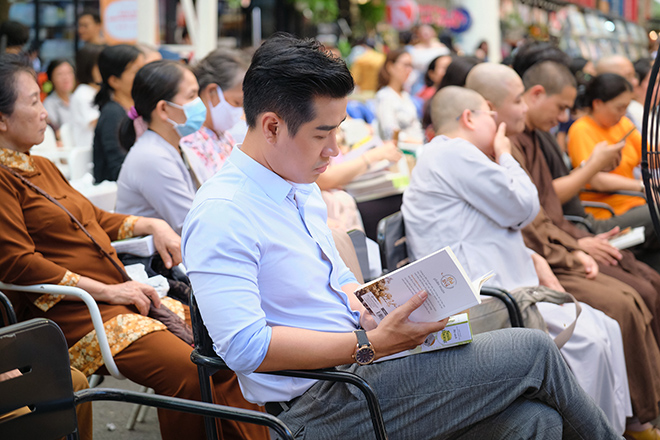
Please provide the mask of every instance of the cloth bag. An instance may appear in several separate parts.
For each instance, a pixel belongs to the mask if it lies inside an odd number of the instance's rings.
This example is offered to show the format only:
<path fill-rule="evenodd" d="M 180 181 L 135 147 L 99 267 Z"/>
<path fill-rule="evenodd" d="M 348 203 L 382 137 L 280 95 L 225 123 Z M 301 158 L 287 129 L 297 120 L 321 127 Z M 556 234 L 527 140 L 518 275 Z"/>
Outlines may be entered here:
<path fill-rule="evenodd" d="M 561 304 L 573 302 L 576 307 L 576 319 L 553 340 L 560 349 L 572 335 L 577 320 L 581 312 L 581 308 L 578 302 L 571 294 L 554 290 L 544 286 L 534 286 L 518 288 L 509 292 L 519 306 L 525 327 L 539 329 L 548 332 L 546 323 L 535 303 L 542 301 L 557 304 Z M 473 334 L 477 334 L 504 328 L 511 327 L 508 310 L 502 301 L 493 298 L 489 298 L 469 310 L 470 323 Z"/>

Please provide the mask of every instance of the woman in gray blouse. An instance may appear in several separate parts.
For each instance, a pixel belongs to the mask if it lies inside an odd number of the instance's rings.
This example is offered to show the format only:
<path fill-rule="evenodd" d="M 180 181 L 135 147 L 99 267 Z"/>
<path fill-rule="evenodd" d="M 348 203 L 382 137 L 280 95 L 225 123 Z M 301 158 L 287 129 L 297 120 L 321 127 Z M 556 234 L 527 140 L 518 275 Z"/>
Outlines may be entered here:
<path fill-rule="evenodd" d="M 117 212 L 142 216 L 148 213 L 153 217 L 164 219 L 176 232 L 180 234 L 185 217 L 192 204 L 194 196 L 199 184 L 179 146 L 181 138 L 200 129 L 206 117 L 206 108 L 198 96 L 199 86 L 194 74 L 185 65 L 165 60 L 150 63 L 141 68 L 136 74 L 132 90 L 134 104 L 120 128 L 120 141 L 123 147 L 129 150 L 118 177 Z"/>

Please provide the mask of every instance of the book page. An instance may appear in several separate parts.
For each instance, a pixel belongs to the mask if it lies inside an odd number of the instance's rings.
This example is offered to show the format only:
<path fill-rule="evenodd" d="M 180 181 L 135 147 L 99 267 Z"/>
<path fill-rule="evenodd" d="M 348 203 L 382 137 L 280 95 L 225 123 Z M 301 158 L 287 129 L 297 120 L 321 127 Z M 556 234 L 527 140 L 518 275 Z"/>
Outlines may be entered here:
<path fill-rule="evenodd" d="M 447 247 L 439 251 L 371 282 L 356 290 L 356 295 L 378 322 L 413 296 L 423 290 L 428 291 L 428 298 L 420 308 L 416 310 L 410 315 L 410 320 L 418 322 L 428 322 L 437 321 L 466 310 L 475 305 L 480 303 L 479 287 L 489 276 L 484 276 L 474 283 L 470 280 L 451 250 Z"/>
<path fill-rule="evenodd" d="M 124 253 L 144 257 L 148 257 L 152 255 L 156 252 L 153 240 L 153 236 L 149 235 L 150 236 L 132 238 L 113 242 L 111 243 L 117 253 Z"/>

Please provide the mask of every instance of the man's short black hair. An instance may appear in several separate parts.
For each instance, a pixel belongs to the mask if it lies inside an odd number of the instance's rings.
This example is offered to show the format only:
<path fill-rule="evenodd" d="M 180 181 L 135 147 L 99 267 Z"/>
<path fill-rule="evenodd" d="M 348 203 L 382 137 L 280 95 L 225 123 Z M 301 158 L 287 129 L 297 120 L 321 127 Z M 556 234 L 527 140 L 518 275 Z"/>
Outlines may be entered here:
<path fill-rule="evenodd" d="M 321 43 L 312 39 L 300 39 L 288 34 L 278 33 L 264 42 L 254 55 L 243 82 L 244 108 L 247 124 L 253 129 L 256 125 L 258 116 L 266 112 L 273 112 L 283 119 L 292 137 L 296 134 L 301 125 L 316 118 L 313 100 L 317 97 L 342 98 L 351 93 L 354 87 L 353 79 L 344 61 L 326 51 Z"/>

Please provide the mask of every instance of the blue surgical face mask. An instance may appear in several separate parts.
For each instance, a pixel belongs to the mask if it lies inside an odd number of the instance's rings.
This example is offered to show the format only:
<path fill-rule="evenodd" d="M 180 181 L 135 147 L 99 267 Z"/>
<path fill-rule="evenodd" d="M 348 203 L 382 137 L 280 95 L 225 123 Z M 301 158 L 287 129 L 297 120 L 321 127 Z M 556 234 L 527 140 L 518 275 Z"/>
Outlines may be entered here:
<path fill-rule="evenodd" d="M 199 130 L 205 121 L 206 117 L 206 107 L 200 97 L 198 97 L 192 101 L 187 103 L 183 106 L 167 101 L 167 104 L 179 109 L 183 110 L 186 117 L 185 123 L 178 123 L 168 118 L 167 120 L 171 123 L 178 134 L 182 137 L 189 135 Z"/>

